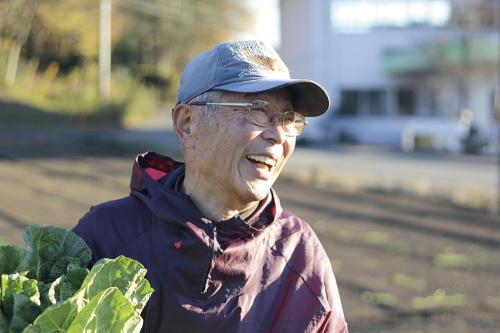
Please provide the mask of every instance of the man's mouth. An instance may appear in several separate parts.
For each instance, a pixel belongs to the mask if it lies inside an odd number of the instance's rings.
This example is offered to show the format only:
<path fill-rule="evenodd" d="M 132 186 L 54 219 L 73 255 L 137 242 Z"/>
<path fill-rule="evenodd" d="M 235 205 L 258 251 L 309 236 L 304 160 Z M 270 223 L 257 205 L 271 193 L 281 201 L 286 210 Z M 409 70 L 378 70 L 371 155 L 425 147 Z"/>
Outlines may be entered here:
<path fill-rule="evenodd" d="M 246 156 L 247 160 L 248 160 L 259 168 L 263 169 L 267 169 L 269 171 L 273 170 L 272 169 L 276 164 L 276 160 L 273 159 L 269 157 L 261 155 L 248 155 Z"/>

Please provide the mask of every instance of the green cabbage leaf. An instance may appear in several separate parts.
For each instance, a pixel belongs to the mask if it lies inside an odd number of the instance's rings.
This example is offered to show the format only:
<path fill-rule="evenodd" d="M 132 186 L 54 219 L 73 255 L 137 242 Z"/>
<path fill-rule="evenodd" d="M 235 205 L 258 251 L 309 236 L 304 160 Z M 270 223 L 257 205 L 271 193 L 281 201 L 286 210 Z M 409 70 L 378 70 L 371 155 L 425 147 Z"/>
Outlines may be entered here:
<path fill-rule="evenodd" d="M 154 291 L 145 277 L 147 271 L 138 261 L 122 256 L 112 259 L 102 259 L 95 264 L 89 272 L 88 267 L 91 260 L 91 251 L 81 238 L 70 231 L 55 227 L 32 225 L 27 228 L 21 237 L 27 245 L 25 250 L 11 244 L 0 246 L 0 333 L 93 332 L 139 332 L 142 327 L 143 321 L 140 314 Z"/>

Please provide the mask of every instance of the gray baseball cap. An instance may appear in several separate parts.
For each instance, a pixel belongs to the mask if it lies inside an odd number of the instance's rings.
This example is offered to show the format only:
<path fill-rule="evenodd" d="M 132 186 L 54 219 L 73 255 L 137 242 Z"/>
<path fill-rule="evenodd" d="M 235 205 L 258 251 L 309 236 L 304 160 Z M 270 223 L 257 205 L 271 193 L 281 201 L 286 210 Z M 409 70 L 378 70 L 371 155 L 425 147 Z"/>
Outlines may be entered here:
<path fill-rule="evenodd" d="M 288 69 L 274 49 L 263 41 L 249 41 L 234 41 L 222 42 L 212 49 L 198 55 L 187 64 L 181 78 L 177 98 L 177 104 L 183 104 L 195 97 L 210 90 L 245 93 L 258 93 L 286 87 L 290 92 L 295 110 L 307 116 L 319 116 L 329 109 L 329 96 L 323 87 L 314 81 L 301 79 L 291 79 Z"/>

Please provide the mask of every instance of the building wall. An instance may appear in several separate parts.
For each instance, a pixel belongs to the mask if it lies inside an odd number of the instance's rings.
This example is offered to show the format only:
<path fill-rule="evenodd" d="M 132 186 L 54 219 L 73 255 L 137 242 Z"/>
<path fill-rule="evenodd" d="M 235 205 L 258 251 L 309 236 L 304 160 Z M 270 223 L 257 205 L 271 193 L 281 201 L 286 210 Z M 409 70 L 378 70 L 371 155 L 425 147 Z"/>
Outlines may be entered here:
<path fill-rule="evenodd" d="M 323 123 L 312 132 L 338 137 L 343 130 L 349 127 L 349 134 L 356 135 L 361 143 L 388 144 L 398 145 L 406 127 L 411 125 L 412 117 L 400 117 L 397 99 L 399 88 L 406 87 L 414 90 L 415 98 L 415 112 L 414 117 L 419 124 L 432 127 L 431 123 L 438 122 L 445 124 L 458 121 L 460 109 L 467 106 L 473 112 L 476 123 L 487 132 L 492 125 L 491 108 L 491 96 L 497 77 L 495 70 L 471 71 L 465 78 L 467 103 L 465 103 L 455 74 L 443 72 L 427 73 L 400 76 L 388 75 L 382 68 L 382 58 L 387 51 L 398 49 L 410 49 L 422 44 L 462 36 L 459 30 L 426 28 L 412 29 L 390 29 L 358 34 L 334 32 L 330 21 L 330 0 L 281 0 L 281 46 L 279 52 L 289 67 L 293 77 L 311 78 L 319 82 L 327 89 L 333 102 L 333 107 L 329 114 L 313 121 L 312 125 Z M 346 117 L 345 121 L 334 118 L 328 127 L 321 119 L 331 117 L 340 106 L 340 98 L 342 90 L 380 90 L 384 92 L 384 114 L 371 115 L 370 101 L 365 95 L 360 102 L 360 114 L 355 117 Z M 446 125 L 442 128 L 436 127 L 439 131 L 450 126 Z"/>
<path fill-rule="evenodd" d="M 280 4 L 281 14 L 281 45 L 279 51 L 281 56 L 290 69 L 292 77 L 301 78 L 306 77 L 317 81 L 325 85 L 328 81 L 329 73 L 325 71 L 324 65 L 325 61 L 328 56 L 328 46 L 326 42 L 328 36 L 325 32 L 325 27 L 329 26 L 328 1 L 320 0 L 281 0 Z"/>

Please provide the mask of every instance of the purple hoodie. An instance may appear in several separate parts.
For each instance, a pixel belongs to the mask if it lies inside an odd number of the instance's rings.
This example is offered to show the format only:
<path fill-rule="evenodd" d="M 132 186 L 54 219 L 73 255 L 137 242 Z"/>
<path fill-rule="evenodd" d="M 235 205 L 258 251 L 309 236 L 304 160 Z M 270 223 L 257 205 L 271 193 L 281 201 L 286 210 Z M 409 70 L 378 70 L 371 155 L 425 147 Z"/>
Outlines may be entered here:
<path fill-rule="evenodd" d="M 212 221 L 202 215 L 189 196 L 175 190 L 176 179 L 184 174 L 184 164 L 154 153 L 146 153 L 138 156 L 133 168 L 130 196 L 95 206 L 80 220 L 74 231 L 84 239 L 92 250 L 94 262 L 104 257 L 113 258 L 123 254 L 139 261 L 148 269 L 147 277 L 155 291 L 142 314 L 144 321 L 143 332 L 348 332 L 335 279 L 329 259 L 317 237 L 307 223 L 291 213 L 283 210 L 273 189 L 250 217 L 244 220 L 237 216 L 225 221 Z"/>

